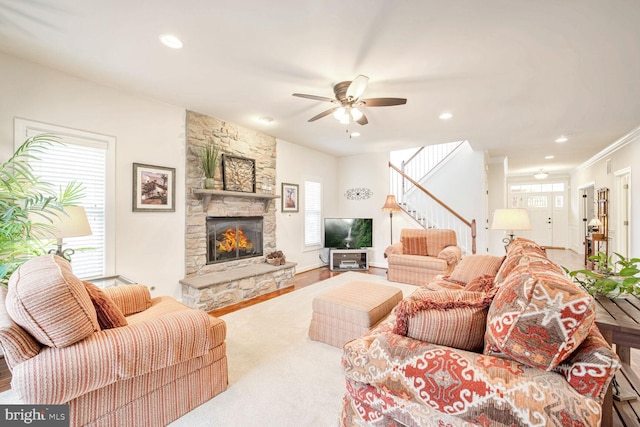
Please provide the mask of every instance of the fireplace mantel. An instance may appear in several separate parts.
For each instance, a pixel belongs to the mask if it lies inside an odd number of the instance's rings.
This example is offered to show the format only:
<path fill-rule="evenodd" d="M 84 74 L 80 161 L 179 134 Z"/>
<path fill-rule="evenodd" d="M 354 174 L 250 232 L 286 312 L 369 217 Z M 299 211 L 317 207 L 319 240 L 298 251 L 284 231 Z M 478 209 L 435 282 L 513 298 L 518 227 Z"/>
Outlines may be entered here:
<path fill-rule="evenodd" d="M 268 205 L 271 200 L 280 198 L 280 195 L 275 195 L 255 193 L 240 192 L 221 190 L 199 189 L 193 189 L 193 194 L 198 198 L 202 199 L 203 209 L 206 211 L 209 204 L 212 198 L 217 198 L 219 199 L 227 197 L 231 197 L 255 199 L 263 200 L 265 208 L 265 213 L 268 209 Z"/>

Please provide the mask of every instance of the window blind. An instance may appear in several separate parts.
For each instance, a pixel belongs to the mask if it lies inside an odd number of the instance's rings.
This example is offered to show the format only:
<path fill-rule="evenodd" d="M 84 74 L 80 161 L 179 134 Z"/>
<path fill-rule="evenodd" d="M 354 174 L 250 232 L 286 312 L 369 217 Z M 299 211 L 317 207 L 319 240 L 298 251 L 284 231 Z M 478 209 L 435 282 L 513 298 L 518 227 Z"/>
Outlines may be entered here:
<path fill-rule="evenodd" d="M 304 198 L 305 203 L 304 206 L 304 246 L 316 246 L 321 245 L 321 213 L 322 187 L 320 182 L 314 181 L 305 181 L 304 186 L 305 191 Z"/>
<path fill-rule="evenodd" d="M 61 136 L 62 144 L 57 144 L 50 147 L 30 162 L 35 174 L 42 180 L 51 184 L 54 191 L 58 193 L 74 180 L 82 184 L 84 196 L 79 204 L 84 207 L 88 218 L 92 233 L 90 236 L 69 238 L 63 239 L 63 249 L 71 248 L 76 251 L 72 258 L 72 266 L 75 275 L 81 278 L 87 278 L 105 275 L 106 217 L 106 180 L 107 144 L 99 142 L 66 136 Z"/>

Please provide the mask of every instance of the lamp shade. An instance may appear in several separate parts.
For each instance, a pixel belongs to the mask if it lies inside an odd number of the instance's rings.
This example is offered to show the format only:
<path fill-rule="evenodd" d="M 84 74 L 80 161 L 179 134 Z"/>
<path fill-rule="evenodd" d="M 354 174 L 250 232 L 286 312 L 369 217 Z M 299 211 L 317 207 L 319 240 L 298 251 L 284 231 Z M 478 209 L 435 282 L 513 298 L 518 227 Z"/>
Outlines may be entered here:
<path fill-rule="evenodd" d="M 382 207 L 382 211 L 389 212 L 397 212 L 402 210 L 400 206 L 397 204 L 396 200 L 395 195 L 387 195 L 387 197 L 384 206 Z"/>
<path fill-rule="evenodd" d="M 599 227 L 603 225 L 601 221 L 597 218 L 594 217 L 588 224 L 588 226 L 595 227 Z"/>
<path fill-rule="evenodd" d="M 86 236 L 91 235 L 92 233 L 86 214 L 84 207 L 78 206 L 66 206 L 64 209 L 65 214 L 60 213 L 59 215 L 53 217 L 52 220 L 51 228 L 47 230 L 46 235 L 47 237 L 59 239 L 62 238 Z"/>
<path fill-rule="evenodd" d="M 491 229 L 500 230 L 531 230 L 531 224 L 526 209 L 495 209 L 494 215 Z"/>

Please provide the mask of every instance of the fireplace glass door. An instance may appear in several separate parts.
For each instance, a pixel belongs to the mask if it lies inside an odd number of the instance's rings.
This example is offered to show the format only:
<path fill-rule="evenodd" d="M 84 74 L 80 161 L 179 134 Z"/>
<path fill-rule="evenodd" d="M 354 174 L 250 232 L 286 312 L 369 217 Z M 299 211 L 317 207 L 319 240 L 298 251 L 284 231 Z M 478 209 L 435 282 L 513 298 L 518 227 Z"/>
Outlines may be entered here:
<path fill-rule="evenodd" d="M 207 217 L 208 259 L 208 264 L 230 261 L 246 258 L 261 256 L 263 255 L 263 217 Z"/>

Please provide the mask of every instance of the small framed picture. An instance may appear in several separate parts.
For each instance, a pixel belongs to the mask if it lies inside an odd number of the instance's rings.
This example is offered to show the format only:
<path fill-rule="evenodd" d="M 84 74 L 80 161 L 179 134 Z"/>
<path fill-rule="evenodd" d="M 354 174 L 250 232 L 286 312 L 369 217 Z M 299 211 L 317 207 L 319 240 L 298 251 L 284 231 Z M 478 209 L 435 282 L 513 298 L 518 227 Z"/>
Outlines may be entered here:
<path fill-rule="evenodd" d="M 148 211 L 152 212 L 175 212 L 175 168 L 156 166 L 137 163 L 133 163 L 133 212 L 140 212 Z"/>
<path fill-rule="evenodd" d="M 282 183 L 282 212 L 299 212 L 299 188 L 297 184 Z"/>

